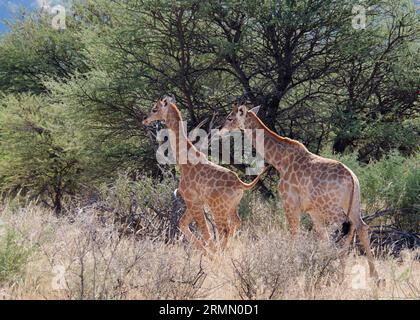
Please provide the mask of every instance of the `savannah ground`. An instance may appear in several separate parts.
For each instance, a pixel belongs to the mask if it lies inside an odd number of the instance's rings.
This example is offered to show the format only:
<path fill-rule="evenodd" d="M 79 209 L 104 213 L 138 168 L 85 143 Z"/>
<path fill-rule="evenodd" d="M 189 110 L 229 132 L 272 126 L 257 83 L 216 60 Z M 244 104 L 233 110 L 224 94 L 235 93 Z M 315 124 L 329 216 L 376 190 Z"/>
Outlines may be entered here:
<path fill-rule="evenodd" d="M 301 220 L 301 233 L 294 241 L 288 232 L 280 198 L 268 199 L 253 191 L 246 192 L 238 209 L 243 222 L 240 230 L 230 242 L 227 249 L 211 255 L 192 249 L 178 231 L 177 220 L 183 211 L 182 201 L 173 194 L 178 182 L 171 174 L 161 180 L 145 176 L 134 177 L 128 172 L 119 172 L 112 182 L 102 184 L 81 196 L 64 198 L 62 211 L 58 214 L 44 202 L 21 195 L 12 198 L 4 194 L 0 209 L 0 299 L 323 299 L 418 299 L 420 295 L 420 250 L 418 213 L 419 175 L 418 157 L 405 158 L 395 153 L 382 160 L 365 165 L 359 165 L 354 155 L 338 158 L 356 171 L 362 186 L 363 214 L 369 225 L 376 267 L 382 280 L 378 288 L 369 277 L 367 262 L 358 245 L 356 237 L 348 254 L 344 256 L 344 270 L 333 243 L 319 242 L 314 235 L 310 218 L 304 215 Z M 267 186 L 278 184 L 267 177 L 265 181 Z"/>
<path fill-rule="evenodd" d="M 52 212 L 32 203 L 27 203 L 24 207 L 14 203 L 4 204 L 1 212 L 0 269 L 0 299 L 231 299 L 418 299 L 420 295 L 420 250 L 403 250 L 398 257 L 377 252 L 375 263 L 381 279 L 386 281 L 378 288 L 369 277 L 366 258 L 354 247 L 345 259 L 345 271 L 337 258 L 337 251 L 329 244 L 320 242 L 309 232 L 305 231 L 293 241 L 289 235 L 279 214 L 275 214 L 260 204 L 254 206 L 251 217 L 245 221 L 240 232 L 230 243 L 227 250 L 211 255 L 204 255 L 181 240 L 166 244 L 160 236 L 154 239 L 141 237 L 134 234 L 123 235 L 110 219 L 100 215 L 94 207 L 75 208 L 65 216 L 57 218 Z"/>

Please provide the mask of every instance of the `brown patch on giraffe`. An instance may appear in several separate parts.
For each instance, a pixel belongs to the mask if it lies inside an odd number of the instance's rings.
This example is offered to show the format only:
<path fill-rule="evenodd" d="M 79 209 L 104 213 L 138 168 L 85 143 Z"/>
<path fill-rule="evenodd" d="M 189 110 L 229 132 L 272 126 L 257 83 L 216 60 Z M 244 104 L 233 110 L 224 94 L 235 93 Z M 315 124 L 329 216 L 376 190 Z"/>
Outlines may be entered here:
<path fill-rule="evenodd" d="M 292 184 L 296 184 L 298 183 L 297 174 L 294 172 L 293 172 L 290 177 L 290 180 L 289 180 Z"/>

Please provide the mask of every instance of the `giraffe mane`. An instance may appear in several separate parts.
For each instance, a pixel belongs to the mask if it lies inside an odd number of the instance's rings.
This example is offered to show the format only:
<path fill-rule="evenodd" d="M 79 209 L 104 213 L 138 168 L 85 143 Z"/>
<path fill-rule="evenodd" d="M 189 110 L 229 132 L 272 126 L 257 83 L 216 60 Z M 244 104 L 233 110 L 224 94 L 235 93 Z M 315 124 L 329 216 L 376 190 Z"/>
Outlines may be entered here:
<path fill-rule="evenodd" d="M 269 135 L 275 139 L 280 142 L 286 143 L 290 145 L 299 147 L 305 149 L 303 150 L 307 150 L 307 148 L 300 142 L 296 140 L 285 137 L 283 137 L 277 134 L 266 126 L 258 116 L 253 112 L 248 112 L 248 115 L 252 116 L 264 129 L 265 131 L 269 133 Z"/>
<path fill-rule="evenodd" d="M 176 105 L 175 103 L 168 102 L 168 107 L 174 112 L 175 116 L 178 121 L 183 121 L 182 115 L 180 111 Z M 188 146 L 189 146 L 193 148 L 202 155 L 205 156 L 205 154 L 197 149 L 191 141 L 190 141 L 187 136 L 186 142 L 187 141 Z"/>
<path fill-rule="evenodd" d="M 182 121 L 183 119 L 182 120 L 182 115 L 177 106 L 173 103 L 170 103 L 169 101 L 168 105 L 173 112 L 174 112 L 177 119 L 177 120 Z"/>

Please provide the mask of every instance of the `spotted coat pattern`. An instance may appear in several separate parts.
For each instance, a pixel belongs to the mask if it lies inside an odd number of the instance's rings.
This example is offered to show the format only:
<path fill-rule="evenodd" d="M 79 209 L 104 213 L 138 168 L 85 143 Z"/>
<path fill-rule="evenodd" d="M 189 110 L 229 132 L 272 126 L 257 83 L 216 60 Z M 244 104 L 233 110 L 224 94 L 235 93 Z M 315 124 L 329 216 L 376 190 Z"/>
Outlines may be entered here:
<path fill-rule="evenodd" d="M 327 239 L 329 234 L 329 227 L 340 227 L 346 222 L 350 222 L 350 229 L 343 246 L 348 247 L 356 230 L 367 257 L 371 276 L 377 276 L 370 247 L 368 235 L 368 227 L 363 221 L 361 215 L 359 182 L 356 176 L 350 169 L 340 162 L 313 154 L 302 144 L 298 141 L 283 137 L 278 135 L 266 127 L 253 110 L 249 110 L 245 105 L 235 105 L 221 131 L 228 131 L 250 129 L 245 131 L 256 147 L 256 128 L 264 131 L 264 157 L 266 161 L 276 168 L 281 178 L 278 186 L 278 190 L 283 202 L 286 216 L 291 234 L 296 234 L 299 228 L 300 215 L 303 211 L 309 214 L 314 224 L 315 229 L 321 239 Z"/>

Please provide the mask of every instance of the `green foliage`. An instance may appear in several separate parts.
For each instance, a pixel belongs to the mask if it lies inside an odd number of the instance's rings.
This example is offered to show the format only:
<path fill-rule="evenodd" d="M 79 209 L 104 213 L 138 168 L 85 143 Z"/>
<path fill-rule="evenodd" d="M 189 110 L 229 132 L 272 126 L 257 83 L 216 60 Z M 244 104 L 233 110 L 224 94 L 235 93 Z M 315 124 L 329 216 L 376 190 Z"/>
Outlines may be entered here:
<path fill-rule="evenodd" d="M 396 218 L 397 225 L 400 229 L 405 230 L 416 232 L 420 232 L 420 168 L 417 161 L 417 164 L 411 164 L 406 175 L 405 182 L 405 188 L 400 200 L 400 208 L 405 210 L 400 212 Z"/>
<path fill-rule="evenodd" d="M 336 158 L 351 168 L 355 173 L 359 180 L 361 188 L 362 202 L 364 206 L 365 214 L 371 214 L 383 210 L 390 210 L 393 212 L 392 221 L 397 227 L 416 232 L 420 232 L 419 189 L 419 179 L 420 171 L 418 155 L 406 159 L 395 151 L 379 161 L 373 161 L 368 164 L 360 164 L 355 154 L 338 157 Z"/>
<path fill-rule="evenodd" d="M 241 200 L 238 208 L 238 212 L 239 216 L 243 219 L 249 218 L 251 216 L 252 212 L 253 201 L 255 203 L 256 199 L 257 200 L 255 196 L 254 196 L 249 192 L 245 192 Z"/>
<path fill-rule="evenodd" d="M 0 45 L 0 92 L 12 93 L 13 92 L 25 92 L 40 93 L 45 92 L 45 88 L 41 80 L 46 77 L 52 77 L 56 79 L 68 79 L 73 72 L 77 71 L 82 72 L 86 69 L 81 53 L 82 47 L 79 35 L 75 30 L 64 32 L 59 32 L 51 27 L 50 18 L 46 15 L 37 17 L 28 15 L 26 20 L 18 21 L 12 26 L 12 31 L 6 34 L 1 38 Z"/>
<path fill-rule="evenodd" d="M 61 209 L 61 199 L 67 193 L 74 193 L 78 187 L 76 183 L 80 176 L 87 161 L 86 157 L 80 144 L 81 134 L 73 124 L 66 121 L 65 112 L 65 106 L 41 97 L 27 94 L 5 96 L 1 101 L 0 126 L 0 134 L 2 138 L 0 142 L 0 190 L 14 194 L 23 192 L 34 198 L 39 197 L 45 200 L 50 199 L 50 205 L 59 213 Z"/>
<path fill-rule="evenodd" d="M 12 281 L 16 281 L 23 277 L 30 253 L 30 251 L 21 244 L 19 243 L 19 239 L 17 235 L 12 231 L 8 229 L 4 230 L 4 226 L 0 226 L 0 284 Z"/>

